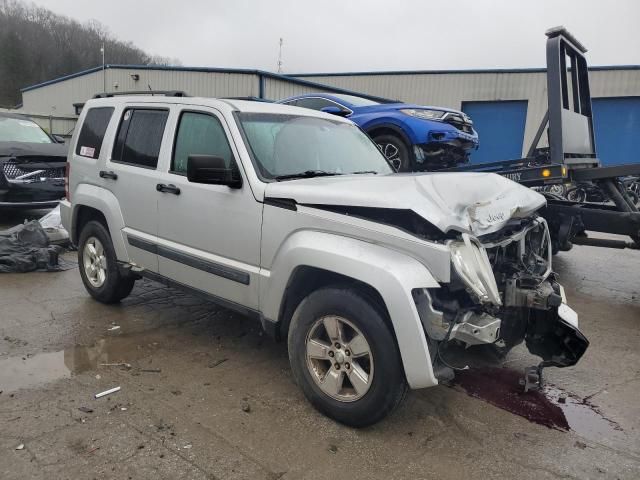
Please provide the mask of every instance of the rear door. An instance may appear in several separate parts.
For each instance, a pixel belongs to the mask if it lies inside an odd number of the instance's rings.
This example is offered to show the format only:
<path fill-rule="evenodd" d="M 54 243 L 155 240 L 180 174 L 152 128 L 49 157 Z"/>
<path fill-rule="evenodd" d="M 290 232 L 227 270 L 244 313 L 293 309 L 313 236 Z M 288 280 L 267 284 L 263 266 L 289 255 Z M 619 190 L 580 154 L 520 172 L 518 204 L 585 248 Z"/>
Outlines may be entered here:
<path fill-rule="evenodd" d="M 158 272 L 158 259 L 156 251 L 158 213 L 158 193 L 155 186 L 162 180 L 158 168 L 158 160 L 165 143 L 169 147 L 170 140 L 165 140 L 165 128 L 169 113 L 169 108 L 152 107 L 144 105 L 128 105 L 120 112 L 120 119 L 112 150 L 100 175 L 105 187 L 112 191 L 118 200 L 122 213 L 125 227 L 124 232 L 128 246 L 129 255 L 132 262 L 154 272 Z"/>
<path fill-rule="evenodd" d="M 237 160 L 238 154 L 233 143 L 224 117 L 214 108 L 185 106 L 180 108 L 171 124 L 176 124 L 172 150 L 162 150 L 168 154 L 163 160 L 164 179 L 162 183 L 176 188 L 159 194 L 158 254 L 160 274 L 222 299 L 251 308 L 258 308 L 258 282 L 262 204 L 255 200 L 241 168 L 240 173 L 243 177 L 242 188 L 231 188 L 227 186 L 190 183 L 186 176 L 187 160 L 190 154 L 214 155 L 223 158 L 228 167 L 233 166 L 239 167 Z"/>

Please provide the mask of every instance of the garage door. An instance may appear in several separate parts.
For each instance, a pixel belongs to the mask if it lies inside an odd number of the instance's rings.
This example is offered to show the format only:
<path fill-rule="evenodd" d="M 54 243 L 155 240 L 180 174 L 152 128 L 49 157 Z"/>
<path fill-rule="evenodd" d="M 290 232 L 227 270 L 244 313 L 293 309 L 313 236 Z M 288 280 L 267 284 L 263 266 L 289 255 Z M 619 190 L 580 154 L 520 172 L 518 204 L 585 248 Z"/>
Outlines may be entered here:
<path fill-rule="evenodd" d="M 471 154 L 471 163 L 482 163 L 521 158 L 527 112 L 527 101 L 486 101 L 484 102 L 463 102 L 462 110 L 470 116 L 474 123 L 474 127 L 478 133 L 480 145 L 478 149 Z"/>
<path fill-rule="evenodd" d="M 639 146 L 640 138 L 640 97 L 626 97 L 624 98 L 600 98 L 592 100 L 596 146 L 596 150 L 603 165 L 610 165 L 640 162 Z"/>

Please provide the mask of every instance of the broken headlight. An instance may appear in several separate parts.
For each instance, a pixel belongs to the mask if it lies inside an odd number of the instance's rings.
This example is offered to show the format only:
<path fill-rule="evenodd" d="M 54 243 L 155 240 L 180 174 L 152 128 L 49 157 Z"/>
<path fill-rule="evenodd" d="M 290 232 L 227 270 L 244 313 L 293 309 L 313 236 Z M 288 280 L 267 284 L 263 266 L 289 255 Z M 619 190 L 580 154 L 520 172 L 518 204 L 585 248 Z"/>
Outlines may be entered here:
<path fill-rule="evenodd" d="M 475 241 L 474 242 L 468 234 L 464 233 L 462 236 L 462 241 L 453 241 L 448 244 L 451 254 L 451 259 L 455 270 L 467 287 L 477 296 L 481 303 L 492 303 L 496 305 L 502 304 L 494 275 L 485 249 Z"/>

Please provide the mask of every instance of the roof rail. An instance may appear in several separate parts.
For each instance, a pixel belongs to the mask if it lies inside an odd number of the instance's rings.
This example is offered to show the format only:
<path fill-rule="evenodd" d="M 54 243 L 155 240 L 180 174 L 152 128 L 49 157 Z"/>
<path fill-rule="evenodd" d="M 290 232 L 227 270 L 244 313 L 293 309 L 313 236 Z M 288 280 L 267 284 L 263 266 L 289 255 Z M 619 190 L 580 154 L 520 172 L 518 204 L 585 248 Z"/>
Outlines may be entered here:
<path fill-rule="evenodd" d="M 274 103 L 274 101 L 269 99 L 261 98 L 254 96 L 239 96 L 235 97 L 224 97 L 220 99 L 225 100 L 237 100 L 252 101 L 259 102 Z"/>
<path fill-rule="evenodd" d="M 93 96 L 94 99 L 103 98 L 108 98 L 116 96 L 131 95 L 161 95 L 173 97 L 188 97 L 188 94 L 186 92 L 177 90 L 169 90 L 165 91 L 157 90 L 152 91 L 150 90 L 143 90 L 141 91 L 124 91 L 116 92 L 100 93 Z"/>

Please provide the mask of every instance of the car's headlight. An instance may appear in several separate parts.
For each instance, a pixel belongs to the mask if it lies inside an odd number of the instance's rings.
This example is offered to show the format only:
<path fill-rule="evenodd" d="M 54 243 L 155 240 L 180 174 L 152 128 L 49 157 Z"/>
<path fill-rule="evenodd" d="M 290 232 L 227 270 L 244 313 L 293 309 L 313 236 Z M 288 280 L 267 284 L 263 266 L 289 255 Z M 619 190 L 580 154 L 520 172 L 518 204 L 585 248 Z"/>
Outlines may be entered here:
<path fill-rule="evenodd" d="M 418 118 L 428 120 L 436 120 L 440 119 L 444 116 L 445 112 L 437 110 L 425 109 L 401 109 L 400 111 L 405 114 Z"/>
<path fill-rule="evenodd" d="M 492 303 L 496 305 L 502 305 L 500 296 L 493 272 L 485 249 L 472 240 L 467 233 L 462 234 L 463 241 L 449 242 L 452 263 L 456 271 L 466 285 L 478 298 L 483 303 Z"/>

